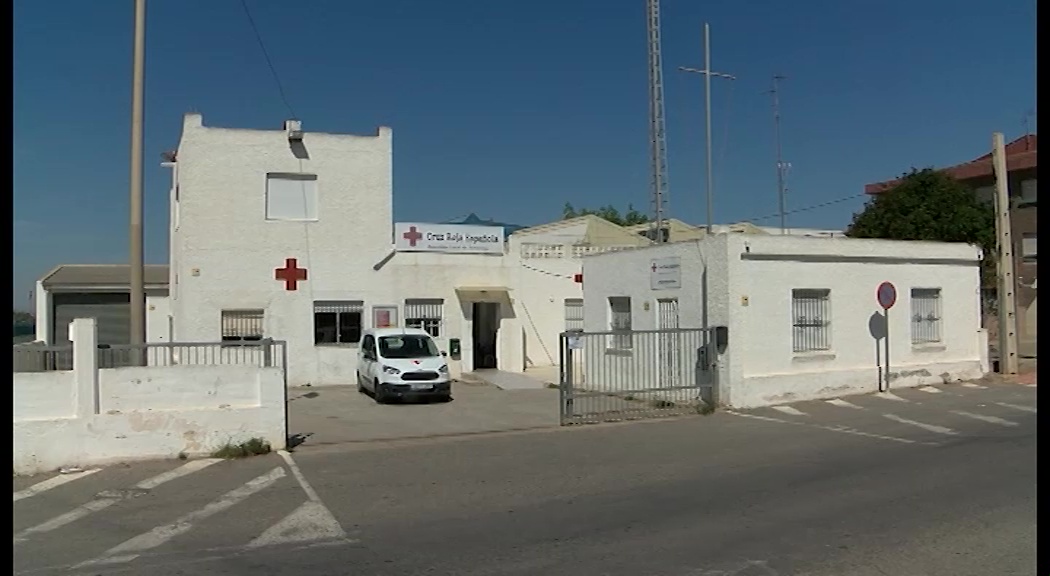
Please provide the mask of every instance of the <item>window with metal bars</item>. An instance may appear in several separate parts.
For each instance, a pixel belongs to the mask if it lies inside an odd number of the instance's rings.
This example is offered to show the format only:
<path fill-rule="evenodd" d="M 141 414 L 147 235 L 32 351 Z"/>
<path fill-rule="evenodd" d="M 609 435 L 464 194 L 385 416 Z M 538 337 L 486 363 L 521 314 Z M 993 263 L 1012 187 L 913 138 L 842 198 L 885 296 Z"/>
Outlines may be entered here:
<path fill-rule="evenodd" d="M 443 312 L 443 299 L 405 299 L 405 326 L 422 329 L 435 338 L 440 337 Z"/>
<path fill-rule="evenodd" d="M 575 298 L 564 299 L 565 331 L 582 331 L 584 328 L 583 313 L 583 300 Z"/>
<path fill-rule="evenodd" d="M 632 348 L 632 340 L 630 332 L 632 328 L 631 313 L 631 297 L 615 296 L 608 298 L 610 317 L 610 331 L 622 333 L 612 335 L 611 342 L 611 347 L 615 349 L 628 350 Z"/>
<path fill-rule="evenodd" d="M 357 345 L 361 338 L 364 303 L 361 301 L 314 301 L 314 321 L 315 345 Z"/>
<path fill-rule="evenodd" d="M 264 310 L 222 310 L 221 315 L 221 341 L 226 342 L 252 342 L 262 340 L 264 332 L 263 328 Z"/>
<path fill-rule="evenodd" d="M 941 341 L 941 288 L 911 288 L 911 338 L 913 344 L 920 344 L 937 343 Z"/>
<path fill-rule="evenodd" d="M 805 352 L 826 351 L 831 350 L 830 317 L 830 289 L 792 289 L 792 300 L 793 351 L 797 353 Z"/>

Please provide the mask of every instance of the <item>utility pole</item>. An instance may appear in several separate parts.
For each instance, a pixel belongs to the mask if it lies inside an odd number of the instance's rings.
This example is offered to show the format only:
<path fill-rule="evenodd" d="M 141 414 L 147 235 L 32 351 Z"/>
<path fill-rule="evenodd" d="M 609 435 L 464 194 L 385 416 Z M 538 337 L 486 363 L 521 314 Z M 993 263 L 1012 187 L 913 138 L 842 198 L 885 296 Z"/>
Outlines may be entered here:
<path fill-rule="evenodd" d="M 134 21 L 131 133 L 130 178 L 130 218 L 129 233 L 130 257 L 130 344 L 141 345 L 145 342 L 145 313 L 143 233 L 143 119 L 145 35 L 145 0 L 135 0 Z M 136 350 L 136 357 L 140 362 L 145 356 L 141 350 Z"/>
<path fill-rule="evenodd" d="M 709 24 L 704 23 L 704 70 L 679 66 L 679 70 L 684 72 L 702 74 L 705 81 L 705 116 L 706 150 L 706 231 L 707 235 L 713 234 L 713 189 L 712 134 L 711 89 L 711 77 L 715 76 L 735 81 L 736 77 L 725 73 L 713 72 L 711 69 Z"/>
<path fill-rule="evenodd" d="M 780 219 L 781 235 L 787 234 L 786 213 L 786 198 L 785 173 L 788 166 L 782 159 L 782 151 L 780 127 L 779 84 L 780 80 L 786 79 L 786 77 L 781 75 L 774 75 L 772 78 L 772 88 L 769 93 L 772 95 L 774 119 L 774 130 L 776 153 L 777 185 L 778 195 L 778 208 Z"/>
<path fill-rule="evenodd" d="M 996 224 L 998 251 L 998 268 L 999 370 L 1001 374 L 1014 375 L 1018 373 L 1018 354 L 1014 259 L 1011 228 L 1007 165 L 1003 133 L 997 132 L 993 134 L 993 165 L 996 182 Z"/>
<path fill-rule="evenodd" d="M 652 182 L 651 199 L 653 214 L 653 227 L 651 240 L 660 243 L 668 241 L 665 231 L 666 207 L 668 191 L 666 144 L 663 87 L 659 0 L 647 0 L 647 14 L 649 93 L 650 143 Z"/>

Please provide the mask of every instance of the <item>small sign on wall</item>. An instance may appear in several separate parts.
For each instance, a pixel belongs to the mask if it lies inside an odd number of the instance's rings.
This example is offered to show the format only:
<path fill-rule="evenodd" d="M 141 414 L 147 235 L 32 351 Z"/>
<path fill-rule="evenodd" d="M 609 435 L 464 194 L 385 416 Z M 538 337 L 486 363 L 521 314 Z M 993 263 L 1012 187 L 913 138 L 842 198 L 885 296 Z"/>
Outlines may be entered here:
<path fill-rule="evenodd" d="M 681 270 L 680 257 L 675 256 L 656 259 L 652 259 L 650 267 L 650 285 L 652 290 L 658 290 L 677 289 L 681 288 Z"/>
<path fill-rule="evenodd" d="M 398 318 L 398 310 L 396 306 L 373 306 L 373 328 L 385 328 L 397 326 Z"/>

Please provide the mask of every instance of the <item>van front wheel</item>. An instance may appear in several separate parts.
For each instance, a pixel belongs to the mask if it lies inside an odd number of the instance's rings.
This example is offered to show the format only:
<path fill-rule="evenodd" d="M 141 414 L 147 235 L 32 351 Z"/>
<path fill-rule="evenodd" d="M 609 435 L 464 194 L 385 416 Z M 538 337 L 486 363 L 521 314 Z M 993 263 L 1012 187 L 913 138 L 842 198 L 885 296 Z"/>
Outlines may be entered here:
<path fill-rule="evenodd" d="M 383 385 L 376 379 L 374 382 L 374 399 L 376 403 L 383 404 L 387 402 L 387 397 L 385 389 Z"/>

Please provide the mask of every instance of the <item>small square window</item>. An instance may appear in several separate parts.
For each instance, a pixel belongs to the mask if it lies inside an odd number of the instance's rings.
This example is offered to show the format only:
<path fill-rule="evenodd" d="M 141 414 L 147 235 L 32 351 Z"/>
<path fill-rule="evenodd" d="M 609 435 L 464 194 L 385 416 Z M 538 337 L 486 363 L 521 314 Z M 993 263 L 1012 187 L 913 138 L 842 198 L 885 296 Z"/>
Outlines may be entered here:
<path fill-rule="evenodd" d="M 310 174 L 282 173 L 267 174 L 266 189 L 266 219 L 281 221 L 310 221 L 317 220 L 317 176 Z"/>
<path fill-rule="evenodd" d="M 314 303 L 314 319 L 315 345 L 355 345 L 359 343 L 362 333 L 364 304 L 360 301 L 325 301 Z"/>

